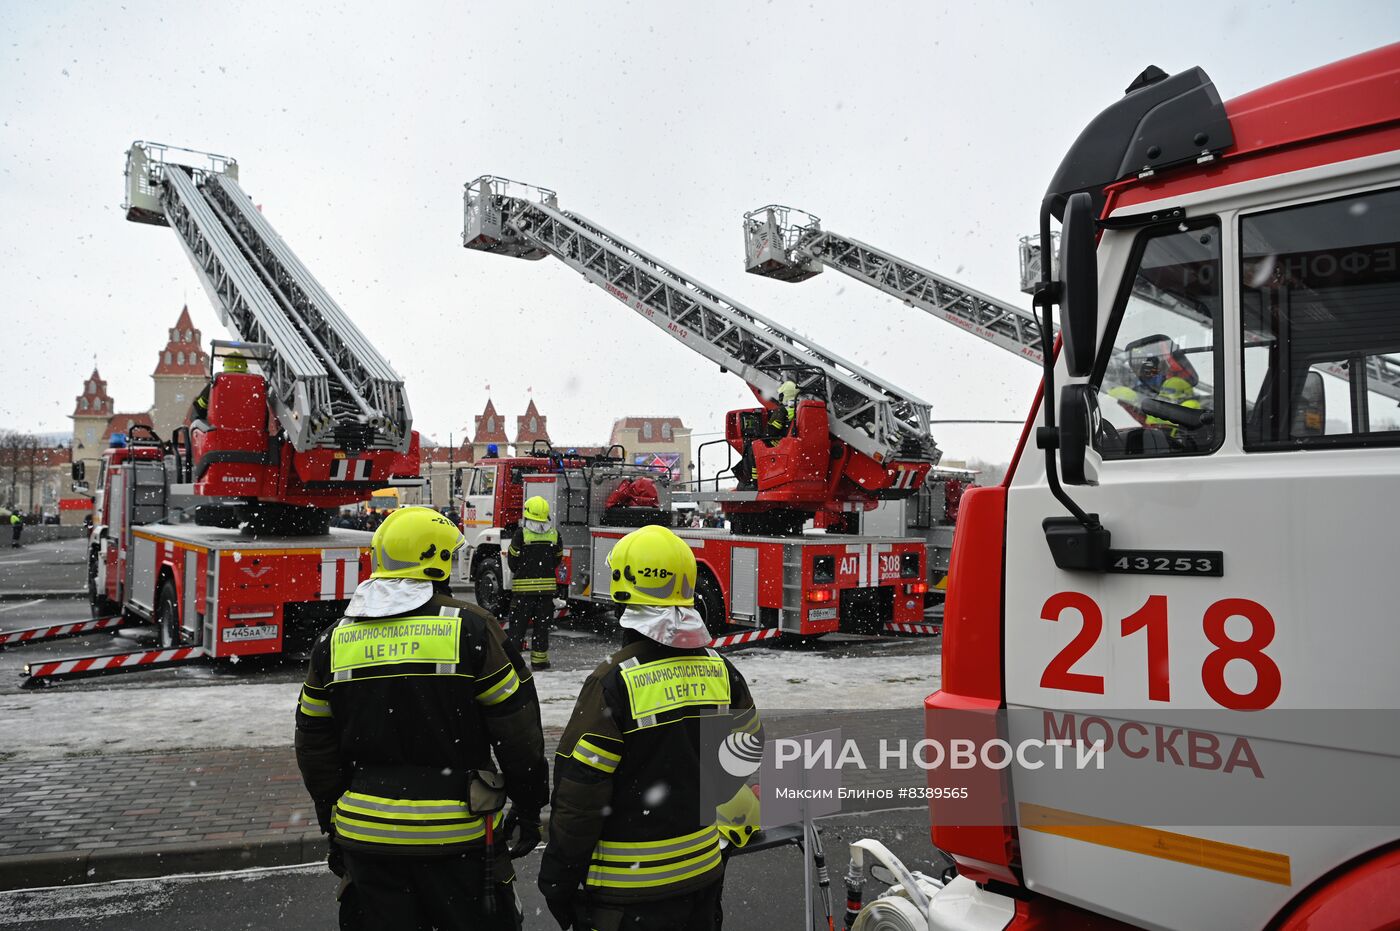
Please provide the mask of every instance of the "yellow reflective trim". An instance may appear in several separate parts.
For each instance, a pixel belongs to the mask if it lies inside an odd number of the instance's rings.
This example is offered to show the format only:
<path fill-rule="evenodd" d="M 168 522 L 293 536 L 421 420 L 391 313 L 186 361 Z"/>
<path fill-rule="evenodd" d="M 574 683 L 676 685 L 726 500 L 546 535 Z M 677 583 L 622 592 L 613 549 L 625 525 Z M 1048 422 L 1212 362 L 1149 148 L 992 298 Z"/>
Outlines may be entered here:
<path fill-rule="evenodd" d="M 720 850 L 716 848 L 698 858 L 654 867 L 632 867 L 628 866 L 608 867 L 591 864 L 586 881 L 586 886 L 620 888 L 653 888 L 669 886 L 704 874 L 719 868 L 722 862 Z"/>
<path fill-rule="evenodd" d="M 496 705 L 508 699 L 517 692 L 521 684 L 519 675 L 512 666 L 502 681 L 488 689 L 477 697 L 477 701 L 488 706 Z"/>
<path fill-rule="evenodd" d="M 411 663 L 455 664 L 459 661 L 461 617 L 425 616 L 389 621 L 364 621 L 340 625 L 334 629 L 331 642 L 331 672 L 365 667 Z"/>
<path fill-rule="evenodd" d="M 692 834 L 650 841 L 625 841 L 599 840 L 592 855 L 595 860 L 621 860 L 630 863 L 647 859 L 667 859 L 693 855 L 707 846 L 719 843 L 719 833 L 716 826 L 710 826 Z"/>
<path fill-rule="evenodd" d="M 599 746 L 581 737 L 577 745 L 579 747 L 585 747 L 588 751 L 615 763 L 620 762 L 621 757 L 620 753 L 616 753 L 606 750 Z"/>
<path fill-rule="evenodd" d="M 706 655 L 653 662 L 619 670 L 627 688 L 632 715 L 636 718 L 648 717 L 666 711 L 692 705 L 728 704 L 732 695 L 727 668 L 722 659 Z"/>
<path fill-rule="evenodd" d="M 558 586 L 555 577 L 546 578 L 512 578 L 512 589 L 517 592 L 534 591 L 552 591 Z"/>
<path fill-rule="evenodd" d="M 596 769 L 606 774 L 611 774 L 616 770 L 621 760 L 620 754 L 609 752 L 586 740 L 580 739 L 572 752 L 571 757 L 581 763 Z"/>
<path fill-rule="evenodd" d="M 1020 824 L 1022 828 L 1119 850 L 1172 861 L 1285 886 L 1291 885 L 1291 862 L 1288 855 L 1144 826 L 1135 825 L 1029 803 L 1019 803 Z"/>

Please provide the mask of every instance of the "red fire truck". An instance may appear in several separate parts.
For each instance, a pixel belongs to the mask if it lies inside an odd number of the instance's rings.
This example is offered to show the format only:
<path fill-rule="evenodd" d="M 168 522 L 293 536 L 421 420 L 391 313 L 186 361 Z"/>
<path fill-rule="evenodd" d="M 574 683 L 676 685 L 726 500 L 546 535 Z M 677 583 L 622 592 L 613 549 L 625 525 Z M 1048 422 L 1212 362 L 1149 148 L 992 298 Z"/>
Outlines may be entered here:
<path fill-rule="evenodd" d="M 237 163 L 227 158 L 138 141 L 127 153 L 127 219 L 173 228 L 235 341 L 213 341 L 211 383 L 191 412 L 191 422 L 165 439 L 146 429 L 118 438 L 102 456 L 89 558 L 89 588 L 95 618 L 0 635 L 0 645 L 47 640 L 144 622 L 158 625 L 161 649 L 73 658 L 29 665 L 29 682 L 198 660 L 280 653 L 298 626 L 310 634 L 341 613 L 358 580 L 369 574 L 369 533 L 329 528 L 336 508 L 368 499 L 376 487 L 418 482 L 418 445 L 401 380 L 292 252 L 238 185 Z M 168 158 L 176 151 L 197 157 L 194 165 Z M 79 462 L 73 480 L 86 480 Z"/>
<path fill-rule="evenodd" d="M 839 630 L 865 633 L 920 632 L 926 583 L 922 539 L 816 533 L 782 536 L 738 534 L 722 529 L 695 529 L 673 528 L 693 549 L 701 570 L 696 589 L 697 607 L 714 637 L 723 637 L 730 625 L 742 629 L 725 642 L 739 643 L 776 636 L 814 637 Z M 492 611 L 504 611 L 502 592 L 509 588 L 509 571 L 500 558 L 501 548 L 516 528 L 524 499 L 538 494 L 550 504 L 566 555 L 559 574 L 560 596 L 578 606 L 609 603 L 606 558 L 615 542 L 637 525 L 672 522 L 671 476 L 663 470 L 627 463 L 619 446 L 606 455 L 586 458 L 551 455 L 487 460 L 463 473 L 464 519 L 484 522 L 470 538 L 459 570 L 473 577 L 478 602 Z M 615 506 L 619 485 L 644 479 L 655 489 L 655 502 Z"/>
<path fill-rule="evenodd" d="M 1061 744 L 1094 750 L 1102 766 L 994 765 L 983 755 L 971 769 L 932 768 L 928 782 L 933 844 L 957 863 L 951 881 L 909 875 L 854 919 L 856 929 L 1112 928 L 1393 928 L 1400 920 L 1400 730 L 1395 724 L 1400 633 L 1388 584 L 1394 553 L 1377 534 L 1400 485 L 1400 45 L 1393 45 L 1289 78 L 1224 103 L 1201 68 L 1170 75 L 1151 67 L 1084 130 L 1055 175 L 1042 207 L 1041 254 L 1049 255 L 1051 216 L 1062 219 L 1059 273 L 1043 269 L 1036 299 L 1048 335 L 1051 303 L 1061 306 L 1061 338 L 1004 484 L 970 490 L 961 503 L 948 592 L 941 688 L 925 701 L 930 745 Z M 893 860 L 877 842 L 853 844 L 855 860 Z"/>

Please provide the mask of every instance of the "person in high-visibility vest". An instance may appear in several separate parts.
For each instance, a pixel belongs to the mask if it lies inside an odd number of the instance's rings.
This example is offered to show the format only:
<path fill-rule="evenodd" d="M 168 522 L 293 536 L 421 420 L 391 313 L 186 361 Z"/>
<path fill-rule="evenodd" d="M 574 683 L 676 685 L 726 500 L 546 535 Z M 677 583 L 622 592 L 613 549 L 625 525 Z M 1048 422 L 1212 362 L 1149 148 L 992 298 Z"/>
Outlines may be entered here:
<path fill-rule="evenodd" d="M 728 660 L 706 646 L 711 637 L 693 605 L 698 566 L 690 546 L 665 527 L 653 525 L 636 529 L 619 540 L 608 557 L 611 598 L 625 608 L 619 622 L 625 630 L 625 645 L 595 670 L 585 682 L 557 749 L 548 842 L 539 869 L 539 886 L 560 928 L 710 931 L 721 926 L 722 844 L 746 842 L 755 814 L 729 812 L 721 827 L 716 809 L 739 790 L 746 772 L 735 772 L 718 753 L 738 740 L 755 770 L 762 755 L 762 728 L 745 679 Z"/>
<path fill-rule="evenodd" d="M 213 379 L 201 391 L 192 402 L 188 419 L 192 424 L 196 423 L 207 426 L 209 401 L 212 391 Z M 245 374 L 249 371 L 247 359 L 240 353 L 235 350 L 231 352 L 223 358 L 222 369 L 223 373 Z"/>
<path fill-rule="evenodd" d="M 769 448 L 773 447 L 790 432 L 795 416 L 798 388 L 792 380 L 782 382 L 778 390 L 778 403 L 766 409 L 764 415 L 762 440 Z M 751 440 L 745 444 L 739 463 L 732 469 L 741 490 L 751 490 L 757 487 L 757 478 Z"/>
<path fill-rule="evenodd" d="M 23 519 L 19 513 L 12 511 L 9 517 L 9 521 L 12 532 L 12 548 L 19 548 L 21 545 L 21 536 L 24 524 Z"/>
<path fill-rule="evenodd" d="M 454 552 L 465 542 L 451 521 L 427 507 L 401 507 L 389 515 L 372 537 L 373 572 L 356 590 L 341 620 L 321 634 L 314 645 L 296 713 L 295 754 L 323 832 L 330 834 L 329 867 L 349 883 L 342 886 L 341 927 L 519 929 L 522 921 L 510 860 L 531 852 L 540 839 L 540 811 L 548 797 L 548 767 L 534 682 L 516 651 L 510 649 L 496 619 L 482 609 L 444 594 Z M 482 787 L 497 783 L 493 754 L 504 777 L 504 793 L 513 805 L 502 819 L 499 803 L 481 804 Z"/>
<path fill-rule="evenodd" d="M 549 669 L 549 635 L 557 586 L 557 572 L 562 560 L 562 546 L 558 532 L 551 520 L 548 502 L 543 497 L 533 496 L 525 502 L 521 524 L 515 533 L 507 552 L 507 561 L 512 574 L 511 595 L 509 610 L 509 639 L 518 651 L 522 651 L 527 629 L 532 627 L 530 659 L 531 667 L 537 670 Z"/>

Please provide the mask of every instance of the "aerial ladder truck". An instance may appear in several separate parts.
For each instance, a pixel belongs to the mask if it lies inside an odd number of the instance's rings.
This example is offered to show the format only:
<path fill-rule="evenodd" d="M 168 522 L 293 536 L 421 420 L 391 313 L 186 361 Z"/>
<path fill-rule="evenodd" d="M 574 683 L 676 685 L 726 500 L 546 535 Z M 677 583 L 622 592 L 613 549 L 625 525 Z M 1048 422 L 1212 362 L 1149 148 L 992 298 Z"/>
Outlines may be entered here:
<path fill-rule="evenodd" d="M 772 204 L 744 214 L 746 272 L 788 283 L 806 281 L 830 267 L 969 332 L 1038 366 L 1044 355 L 1039 325 L 1032 312 L 965 286 L 953 280 L 850 237 L 825 229 L 817 216 L 792 207 Z M 851 517 L 849 530 L 865 533 L 918 533 L 926 537 L 931 594 L 944 588 L 960 498 L 973 479 L 972 473 L 937 468 L 913 497 L 884 503 L 876 510 Z M 1039 243 L 1028 238 L 1021 245 L 1022 280 L 1037 281 L 1040 256 Z"/>
<path fill-rule="evenodd" d="M 967 491 L 961 506 L 944 623 L 941 687 L 924 701 L 926 745 L 944 749 L 968 746 L 970 766 L 926 768 L 932 844 L 957 867 L 934 877 L 909 872 L 876 840 L 853 843 L 847 926 L 908 931 L 1048 928 L 1392 929 L 1400 919 L 1400 742 L 1391 723 L 1400 706 L 1392 554 L 1378 520 L 1400 492 L 1400 430 L 1389 373 L 1400 339 L 1400 43 L 1317 68 L 1225 101 L 1201 67 L 1172 74 L 1150 67 L 1083 129 L 1053 176 L 1041 204 L 1039 241 L 1048 252 L 1052 219 L 1060 221 L 1059 270 L 1044 268 L 1033 299 L 1047 343 L 1054 306 L 1062 328 L 1004 482 Z M 1163 296 L 1195 316 L 1194 344 L 1213 420 L 1159 406 L 1158 423 L 1114 424 L 1098 408 L 1117 402 L 1113 357 L 1161 327 Z M 861 909 L 863 869 L 879 860 L 899 881 Z M 1324 377 L 1345 372 L 1344 396 L 1322 390 Z"/>
<path fill-rule="evenodd" d="M 691 542 L 702 568 L 696 597 L 713 633 L 733 623 L 755 636 L 817 636 L 837 630 L 905 630 L 921 623 L 927 584 L 922 540 L 903 536 L 881 537 L 803 533 L 804 526 L 818 514 L 842 515 L 916 493 L 940 454 L 930 433 L 929 404 L 698 282 L 578 214 L 560 209 L 555 192 L 486 175 L 465 186 L 464 245 L 469 249 L 534 260 L 552 255 L 681 343 L 745 381 L 764 406 L 728 412 L 724 438 L 730 457 L 751 448 L 757 482 L 753 489 L 689 492 L 720 504 L 734 532 L 677 528 Z M 568 597 L 607 601 L 605 555 L 624 533 L 608 521 L 607 499 L 626 476 L 613 462 L 587 470 L 525 476 L 526 492 L 548 495 L 565 528 Z M 800 390 L 791 429 L 782 438 L 765 438 L 762 425 L 783 381 L 793 381 Z M 669 474 L 644 475 L 658 488 L 658 502 L 649 515 L 630 514 L 625 520 L 671 521 Z"/>
<path fill-rule="evenodd" d="M 401 379 L 279 236 L 239 185 L 234 159 L 138 141 L 127 152 L 125 217 L 132 222 L 170 227 L 193 264 L 220 318 L 237 339 L 213 341 L 206 413 L 192 412 L 192 422 L 165 439 L 144 428 L 119 436 L 102 457 L 87 572 L 93 620 L 3 635 L 0 645 L 51 639 L 141 623 L 156 624 L 160 648 L 29 664 L 30 682 L 215 659 L 275 654 L 339 616 L 354 588 L 370 571 L 369 534 L 328 526 L 337 507 L 367 500 L 376 487 L 419 482 L 418 441 Z"/>

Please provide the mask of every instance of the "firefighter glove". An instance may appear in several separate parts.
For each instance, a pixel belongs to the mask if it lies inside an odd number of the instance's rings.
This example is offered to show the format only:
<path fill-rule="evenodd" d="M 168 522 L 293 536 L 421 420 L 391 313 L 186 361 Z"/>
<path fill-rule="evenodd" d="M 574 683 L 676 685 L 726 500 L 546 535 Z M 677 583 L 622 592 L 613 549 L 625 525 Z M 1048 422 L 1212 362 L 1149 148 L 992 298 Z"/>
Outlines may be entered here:
<path fill-rule="evenodd" d="M 333 833 L 328 838 L 328 851 L 326 860 L 329 870 L 338 877 L 345 878 L 346 870 L 342 849 L 336 841 Z"/>
<path fill-rule="evenodd" d="M 504 822 L 502 830 L 507 843 L 510 859 L 516 859 L 526 856 L 534 850 L 540 842 L 542 834 L 540 818 L 538 811 L 521 811 L 518 807 L 513 805 Z"/>
<path fill-rule="evenodd" d="M 562 894 L 555 892 L 545 896 L 546 904 L 551 914 L 559 924 L 560 928 L 566 931 L 572 927 L 587 928 L 586 923 L 579 922 L 582 903 L 580 899 L 580 894 L 576 889 Z"/>

